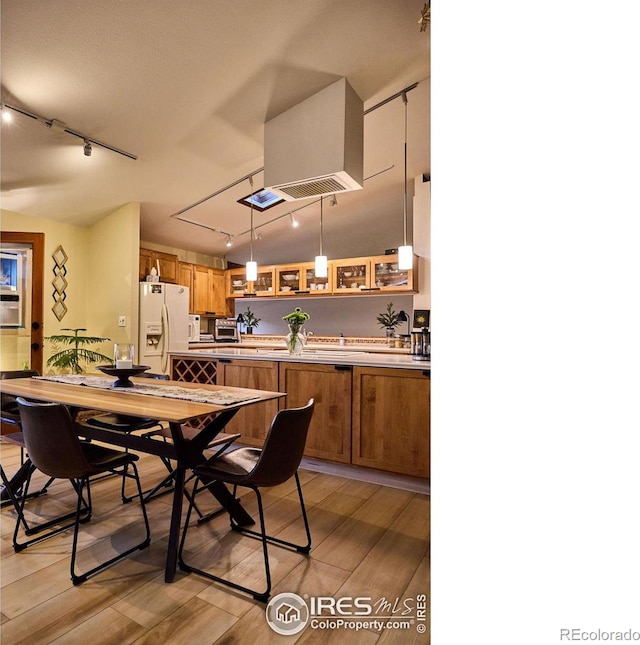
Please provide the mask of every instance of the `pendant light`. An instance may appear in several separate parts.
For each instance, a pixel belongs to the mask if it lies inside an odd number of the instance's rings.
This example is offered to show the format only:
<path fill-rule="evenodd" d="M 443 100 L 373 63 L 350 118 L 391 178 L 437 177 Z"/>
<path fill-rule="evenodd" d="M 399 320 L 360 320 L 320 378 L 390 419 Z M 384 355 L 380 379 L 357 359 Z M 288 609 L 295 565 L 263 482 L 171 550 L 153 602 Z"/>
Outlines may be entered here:
<path fill-rule="evenodd" d="M 246 282 L 257 281 L 257 263 L 253 261 L 253 241 L 254 237 L 253 216 L 253 200 L 250 200 L 250 207 L 251 216 L 250 227 L 250 260 L 246 262 Z M 252 195 L 253 198 L 253 178 L 251 175 L 249 178 Z"/>
<path fill-rule="evenodd" d="M 409 270 L 413 268 L 413 250 L 412 246 L 407 244 L 407 107 L 408 103 L 407 99 L 406 92 L 402 92 L 402 98 L 405 108 L 404 127 L 404 206 L 403 210 L 404 244 L 398 248 L 398 270 Z"/>
<path fill-rule="evenodd" d="M 320 253 L 315 258 L 315 278 L 326 278 L 328 275 L 328 269 L 327 256 L 323 254 L 323 198 L 321 195 L 320 200 Z"/>

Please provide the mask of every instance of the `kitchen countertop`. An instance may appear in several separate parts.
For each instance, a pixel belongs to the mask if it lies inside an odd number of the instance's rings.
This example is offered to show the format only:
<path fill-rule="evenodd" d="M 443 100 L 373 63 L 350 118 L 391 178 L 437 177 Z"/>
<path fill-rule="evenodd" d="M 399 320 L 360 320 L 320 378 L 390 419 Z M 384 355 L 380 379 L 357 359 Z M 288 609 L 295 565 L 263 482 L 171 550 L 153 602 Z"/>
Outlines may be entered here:
<path fill-rule="evenodd" d="M 410 350 L 403 348 L 387 347 L 386 345 L 378 344 L 362 344 L 351 342 L 341 346 L 337 343 L 321 343 L 307 342 L 304 347 L 310 350 L 364 352 L 386 354 L 395 354 L 409 356 Z M 227 342 L 201 341 L 189 341 L 189 350 L 225 348 L 260 349 L 282 349 L 285 345 L 285 337 L 280 340 L 275 341 L 257 340 L 248 340 L 244 337 L 242 342 L 234 343 Z"/>
<path fill-rule="evenodd" d="M 248 348 L 245 344 L 234 343 L 232 347 L 227 343 L 205 348 L 200 347 L 181 352 L 169 352 L 169 356 L 178 356 L 196 358 L 231 358 L 245 360 L 267 360 L 281 362 L 291 362 L 379 367 L 390 367 L 430 371 L 430 361 L 414 361 L 408 353 L 398 354 L 379 352 L 369 352 L 347 346 L 340 346 L 336 348 L 328 348 L 324 345 L 316 346 L 311 344 L 307 345 L 301 356 L 297 357 L 289 354 L 287 349 L 279 345 L 275 347 L 264 346 Z"/>

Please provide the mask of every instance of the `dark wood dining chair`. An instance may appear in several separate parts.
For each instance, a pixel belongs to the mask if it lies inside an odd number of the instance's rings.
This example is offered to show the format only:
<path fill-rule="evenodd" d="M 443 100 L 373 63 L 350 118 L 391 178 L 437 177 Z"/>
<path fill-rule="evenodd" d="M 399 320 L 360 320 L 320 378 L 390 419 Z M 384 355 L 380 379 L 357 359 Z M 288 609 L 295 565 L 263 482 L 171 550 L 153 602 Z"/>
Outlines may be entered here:
<path fill-rule="evenodd" d="M 69 479 L 77 492 L 77 502 L 70 567 L 71 578 L 74 585 L 80 584 L 95 574 L 139 549 L 146 548 L 150 543 L 150 529 L 136 464 L 138 456 L 134 454 L 115 450 L 91 443 L 82 443 L 76 432 L 76 426 L 67 407 L 63 405 L 54 403 L 30 402 L 18 396 L 17 401 L 19 407 L 23 434 L 28 455 L 36 467 L 48 476 L 58 479 Z M 77 574 L 75 568 L 79 527 L 82 522 L 91 519 L 92 511 L 90 477 L 107 472 L 118 474 L 135 479 L 138 491 L 146 533 L 143 541 L 121 552 L 115 556 L 83 573 Z M 60 531 L 55 531 L 34 539 L 32 543 L 46 538 Z M 20 525 L 17 521 L 14 533 L 14 548 Z M 25 486 L 25 496 L 28 492 L 29 477 Z M 20 507 L 24 511 L 24 496 Z M 83 495 L 86 489 L 86 501 Z M 133 474 L 129 473 L 130 466 Z"/>
<path fill-rule="evenodd" d="M 192 572 L 251 595 L 260 602 L 267 602 L 271 591 L 271 578 L 267 544 L 271 543 L 292 548 L 306 555 L 311 551 L 311 536 L 298 473 L 314 408 L 314 400 L 310 399 L 304 407 L 280 410 L 273 419 L 262 449 L 246 447 L 232 450 L 193 468 L 193 472 L 196 476 L 179 549 L 178 563 L 183 571 Z M 231 519 L 231 529 L 260 538 L 262 544 L 266 583 L 265 591 L 255 590 L 190 565 L 184 559 L 184 551 L 193 503 L 198 492 L 216 481 L 232 485 L 234 498 L 239 486 L 250 488 L 257 496 L 260 524 L 260 532 L 238 525 Z M 277 486 L 293 478 L 295 478 L 307 542 L 300 545 L 271 536 L 266 533 L 261 488 Z"/>
<path fill-rule="evenodd" d="M 4 434 L 0 435 L 0 443 L 18 446 L 20 450 L 20 465 L 14 474 L 9 478 L 3 469 L 3 484 L 0 491 L 1 507 L 12 505 L 17 509 L 16 503 L 21 497 L 24 484 L 33 465 L 29 459 L 25 457 L 25 446 L 21 428 L 19 411 L 15 396 L 0 392 L 0 421 L 3 426 L 3 430 L 9 430 Z M 0 380 L 32 377 L 39 376 L 39 372 L 35 370 L 11 370 L 0 372 Z M 30 497 L 36 497 L 45 493 L 52 480 L 50 478 L 40 490 L 30 493 Z M 25 530 L 31 531 L 24 518 Z"/>

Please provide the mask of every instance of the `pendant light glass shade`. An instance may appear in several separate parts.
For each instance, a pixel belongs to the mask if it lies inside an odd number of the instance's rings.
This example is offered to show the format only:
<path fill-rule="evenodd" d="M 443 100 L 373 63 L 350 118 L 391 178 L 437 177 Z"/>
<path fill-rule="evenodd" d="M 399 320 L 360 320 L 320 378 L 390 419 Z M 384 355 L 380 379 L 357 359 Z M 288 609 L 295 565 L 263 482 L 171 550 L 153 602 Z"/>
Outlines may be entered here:
<path fill-rule="evenodd" d="M 257 262 L 253 261 L 247 261 L 246 264 L 246 281 L 257 281 Z"/>
<path fill-rule="evenodd" d="M 406 92 L 402 92 L 402 98 L 404 105 L 404 195 L 403 216 L 404 244 L 398 248 L 398 270 L 409 270 L 413 268 L 413 250 L 412 246 L 407 244 L 407 154 L 407 108 L 408 104 Z"/>
<path fill-rule="evenodd" d="M 411 245 L 406 245 L 398 247 L 398 270 L 409 270 L 413 268 L 413 250 Z"/>
<path fill-rule="evenodd" d="M 324 278 L 328 277 L 328 269 L 327 256 L 323 254 L 323 198 L 321 195 L 320 202 L 320 247 L 319 254 L 315 258 L 315 277 L 320 278 Z"/>
<path fill-rule="evenodd" d="M 246 270 L 245 277 L 247 282 L 253 281 L 257 281 L 257 263 L 253 259 L 253 240 L 254 236 L 253 219 L 253 202 L 251 199 L 250 202 L 250 260 L 246 262 Z M 253 198 L 253 178 L 251 175 L 249 178 L 252 196 Z"/>
<path fill-rule="evenodd" d="M 315 257 L 315 278 L 324 278 L 328 277 L 328 265 L 327 256 L 323 255 L 319 255 Z"/>

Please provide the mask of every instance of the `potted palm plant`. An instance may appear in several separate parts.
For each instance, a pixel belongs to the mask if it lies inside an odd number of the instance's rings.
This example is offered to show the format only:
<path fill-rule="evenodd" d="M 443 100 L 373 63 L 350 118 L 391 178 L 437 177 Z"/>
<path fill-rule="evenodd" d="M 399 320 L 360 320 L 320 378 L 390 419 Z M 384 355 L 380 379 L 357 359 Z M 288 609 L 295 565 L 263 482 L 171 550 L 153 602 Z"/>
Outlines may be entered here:
<path fill-rule="evenodd" d="M 247 306 L 247 311 L 242 314 L 247 334 L 253 334 L 253 328 L 257 328 L 261 319 L 257 318 L 253 312 Z"/>
<path fill-rule="evenodd" d="M 101 362 L 111 363 L 113 358 L 87 348 L 86 345 L 93 345 L 111 340 L 109 338 L 86 336 L 79 335 L 79 333 L 87 330 L 84 328 L 78 328 L 74 329 L 64 328 L 60 331 L 65 331 L 74 332 L 71 334 L 58 334 L 44 338 L 53 344 L 55 350 L 57 345 L 63 345 L 67 347 L 50 356 L 45 365 L 65 370 L 69 370 L 74 374 L 79 374 L 84 371 L 81 361 L 90 364 Z"/>
<path fill-rule="evenodd" d="M 393 310 L 393 303 L 389 301 L 385 312 L 378 314 L 377 320 L 381 327 L 386 330 L 386 336 L 388 344 L 392 346 L 393 342 L 393 338 L 395 331 L 395 327 L 400 324 L 399 314 Z"/>

